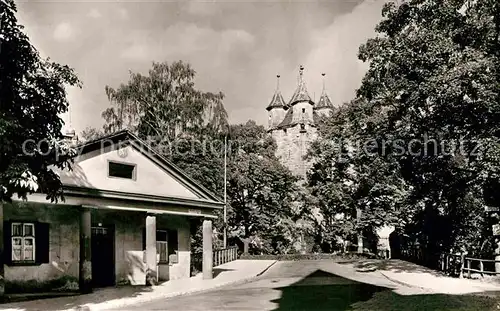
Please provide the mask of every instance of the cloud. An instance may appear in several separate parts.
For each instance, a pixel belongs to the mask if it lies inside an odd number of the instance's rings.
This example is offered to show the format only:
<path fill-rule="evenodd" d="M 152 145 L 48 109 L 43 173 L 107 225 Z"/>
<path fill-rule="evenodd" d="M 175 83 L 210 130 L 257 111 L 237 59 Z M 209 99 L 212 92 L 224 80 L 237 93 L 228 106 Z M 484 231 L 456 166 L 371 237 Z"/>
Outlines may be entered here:
<path fill-rule="evenodd" d="M 118 11 L 118 13 L 120 17 L 121 18 L 125 20 L 129 18 L 129 16 L 128 11 L 124 8 L 120 8 Z"/>
<path fill-rule="evenodd" d="M 254 44 L 254 39 L 253 35 L 243 30 L 234 29 L 219 31 L 204 27 L 200 27 L 194 24 L 178 23 L 168 28 L 158 36 L 152 36 L 149 32 L 137 31 L 130 34 L 131 42 L 126 49 L 123 50 L 120 56 L 125 59 L 129 60 L 144 61 L 159 60 L 171 57 L 188 57 L 198 53 L 203 53 L 213 61 L 222 60 L 234 49 L 241 46 L 248 46 Z"/>
<path fill-rule="evenodd" d="M 208 16 L 212 15 L 216 13 L 218 7 L 215 2 L 199 1 L 188 1 L 185 6 L 185 10 L 190 14 L 200 16 Z"/>
<path fill-rule="evenodd" d="M 88 15 L 89 17 L 97 19 L 101 17 L 102 17 L 102 15 L 99 10 L 98 10 L 94 8 L 88 13 Z"/>
<path fill-rule="evenodd" d="M 71 24 L 67 22 L 63 22 L 58 24 L 54 30 L 53 34 L 53 38 L 57 41 L 68 41 L 74 37 L 74 30 Z"/>
<path fill-rule="evenodd" d="M 313 47 L 304 63 L 306 80 L 311 94 L 315 91 L 317 100 L 321 91 L 322 78 L 321 73 L 326 73 L 326 84 L 327 90 L 334 104 L 339 105 L 353 98 L 367 69 L 367 65 L 357 59 L 358 50 L 360 45 L 366 42 L 368 38 L 375 36 L 374 28 L 381 19 L 381 10 L 385 1 L 381 0 L 366 0 L 354 8 L 351 13 L 340 16 L 331 24 L 327 27 L 313 32 L 312 37 Z"/>

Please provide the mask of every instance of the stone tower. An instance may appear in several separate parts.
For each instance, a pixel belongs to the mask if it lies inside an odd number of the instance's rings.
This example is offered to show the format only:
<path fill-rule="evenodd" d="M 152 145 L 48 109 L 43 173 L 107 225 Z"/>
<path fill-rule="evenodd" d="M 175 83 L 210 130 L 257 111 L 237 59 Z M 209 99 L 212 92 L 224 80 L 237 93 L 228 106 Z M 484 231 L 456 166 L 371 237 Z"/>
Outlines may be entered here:
<path fill-rule="evenodd" d="M 268 112 L 268 128 L 273 128 L 277 127 L 282 120 L 285 114 L 285 103 L 281 93 L 279 89 L 279 81 L 280 75 L 277 75 L 277 85 L 275 93 L 270 103 L 266 109 Z"/>
<path fill-rule="evenodd" d="M 323 84 L 323 91 L 317 108 L 309 95 L 307 89 L 304 79 L 304 67 L 300 65 L 298 77 L 297 87 L 288 104 L 284 104 L 284 101 L 278 86 L 269 106 L 267 108 L 269 115 L 269 126 L 268 131 L 276 141 L 277 145 L 276 155 L 281 159 L 282 163 L 286 166 L 296 175 L 302 179 L 305 180 L 310 164 L 305 158 L 311 143 L 317 138 L 316 119 L 321 114 L 327 115 L 332 110 L 333 106 L 326 92 Z"/>

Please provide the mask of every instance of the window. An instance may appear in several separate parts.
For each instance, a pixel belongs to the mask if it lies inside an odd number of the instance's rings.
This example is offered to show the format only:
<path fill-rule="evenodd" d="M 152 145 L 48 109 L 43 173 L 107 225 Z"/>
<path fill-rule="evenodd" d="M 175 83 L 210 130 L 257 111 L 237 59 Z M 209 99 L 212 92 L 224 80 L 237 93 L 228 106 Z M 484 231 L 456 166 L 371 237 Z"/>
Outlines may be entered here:
<path fill-rule="evenodd" d="M 16 222 L 11 224 L 11 237 L 12 245 L 11 256 L 12 262 L 35 262 L 35 227 L 34 223 L 22 223 Z"/>
<path fill-rule="evenodd" d="M 167 231 L 163 230 L 157 230 L 156 235 L 156 246 L 159 263 L 167 263 L 168 261 L 168 236 Z"/>
<path fill-rule="evenodd" d="M 302 113 L 305 113 L 305 108 L 302 108 Z"/>
<path fill-rule="evenodd" d="M 132 179 L 135 180 L 136 172 L 136 165 L 131 164 L 121 163 L 109 161 L 108 164 L 108 176 L 112 177 L 128 179 Z"/>

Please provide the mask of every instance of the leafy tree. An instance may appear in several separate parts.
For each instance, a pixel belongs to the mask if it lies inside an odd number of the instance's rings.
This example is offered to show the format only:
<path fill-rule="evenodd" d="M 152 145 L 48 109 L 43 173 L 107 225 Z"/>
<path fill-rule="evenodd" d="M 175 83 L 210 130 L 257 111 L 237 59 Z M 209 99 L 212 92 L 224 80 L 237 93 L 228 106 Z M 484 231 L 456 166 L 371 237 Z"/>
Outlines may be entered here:
<path fill-rule="evenodd" d="M 479 238 L 479 233 L 487 222 L 484 210 L 485 204 L 482 193 L 486 183 L 499 177 L 498 121 L 500 110 L 499 5 L 497 1 L 448 1 L 414 0 L 399 4 L 389 3 L 383 9 L 383 19 L 376 29 L 379 35 L 360 47 L 359 58 L 370 65 L 351 107 L 346 108 L 344 119 L 327 122 L 327 126 L 340 122 L 340 128 L 352 129 L 352 133 L 346 133 L 347 141 L 364 142 L 368 139 L 376 142 L 368 157 L 363 150 L 347 160 L 356 174 L 350 191 L 363 190 L 353 207 L 364 208 L 363 215 L 376 219 L 378 214 L 397 209 L 396 218 L 388 217 L 410 230 L 428 252 L 465 250 L 476 251 L 483 242 L 470 243 Z M 312 182 L 326 182 L 324 172 L 330 163 L 323 157 L 319 162 Z M 324 195 L 326 199 L 338 202 L 338 189 Z M 339 128 L 331 131 L 329 139 L 342 137 Z M 336 171 L 336 180 L 343 174 Z"/>
<path fill-rule="evenodd" d="M 203 92 L 195 88 L 194 80 L 196 72 L 192 69 L 190 65 L 181 61 L 177 61 L 170 64 L 166 62 L 160 63 L 154 62 L 147 75 L 131 72 L 129 80 L 126 84 L 122 84 L 116 89 L 106 86 L 105 91 L 112 105 L 101 114 L 105 122 L 102 131 L 106 134 L 126 128 L 137 134 L 160 153 L 212 192 L 222 198 L 224 177 L 223 146 L 224 137 L 227 133 L 227 113 L 223 104 L 224 95 L 220 93 Z M 201 226 L 193 224 L 198 229 L 194 236 L 193 248 L 196 252 L 201 244 Z M 223 220 L 222 215 L 213 223 L 220 233 L 223 227 Z M 95 135 L 94 131 L 88 131 L 90 137 Z"/>
<path fill-rule="evenodd" d="M 227 126 L 227 113 L 222 102 L 224 95 L 220 93 L 203 92 L 195 89 L 194 80 L 196 72 L 192 69 L 190 65 L 181 61 L 177 61 L 171 64 L 154 62 L 147 76 L 137 73 L 130 72 L 130 78 L 127 84 L 122 84 L 116 89 L 106 86 L 106 93 L 113 106 L 103 112 L 102 116 L 106 121 L 105 132 L 109 133 L 125 127 L 138 132 L 142 136 L 148 136 L 161 137 L 166 140 L 172 141 L 182 134 L 186 134 L 198 136 L 204 134 L 212 134 L 222 132 Z"/>
<path fill-rule="evenodd" d="M 274 154 L 276 146 L 272 138 L 268 135 L 263 126 L 259 126 L 253 121 L 249 121 L 245 124 L 231 126 L 231 146 L 228 171 L 228 197 L 230 204 L 229 221 L 233 234 L 245 238 L 251 238 L 254 242 L 255 251 L 275 253 L 281 253 L 289 251 L 292 244 L 296 238 L 294 228 L 296 212 L 293 205 L 297 192 L 296 184 L 297 180 L 288 169 L 283 166 Z"/>
<path fill-rule="evenodd" d="M 11 199 L 15 193 L 22 198 L 35 191 L 45 192 L 52 201 L 62 196 L 61 185 L 58 175 L 50 168 L 54 165 L 60 168 L 67 167 L 72 151 L 63 141 L 61 130 L 63 123 L 59 115 L 67 111 L 68 103 L 64 85 L 79 85 L 79 81 L 71 68 L 41 58 L 37 50 L 33 47 L 16 18 L 16 6 L 13 0 L 0 0 L 0 139 L 0 202 Z"/>
<path fill-rule="evenodd" d="M 363 107 L 360 102 L 355 101 L 340 108 L 333 113 L 332 119 L 320 123 L 320 139 L 311 146 L 310 154 L 315 160 L 309 179 L 309 184 L 312 194 L 316 199 L 322 218 L 318 224 L 318 229 L 321 233 L 317 242 L 321 245 L 323 252 L 341 248 L 345 249 L 345 242 L 352 242 L 357 235 L 363 232 L 373 235 L 373 230 L 384 225 L 399 222 L 398 216 L 404 207 L 405 192 L 404 183 L 400 176 L 393 174 L 394 165 L 377 157 L 376 151 L 371 147 L 377 144 L 368 137 L 362 137 L 359 129 L 362 125 L 357 121 L 368 120 L 360 116 Z M 361 146 L 358 142 L 364 142 Z"/>
<path fill-rule="evenodd" d="M 80 140 L 83 142 L 91 141 L 99 138 L 105 135 L 103 131 L 97 129 L 92 127 L 86 127 L 82 132 L 80 136 Z"/>
<path fill-rule="evenodd" d="M 123 128 L 127 128 L 135 133 L 152 145 L 161 153 L 216 194 L 222 195 L 223 185 L 223 155 L 222 148 L 223 136 L 227 129 L 227 114 L 222 101 L 224 97 L 222 93 L 216 94 L 197 90 L 194 84 L 195 72 L 190 65 L 181 61 L 177 61 L 171 64 L 154 62 L 147 75 L 131 72 L 129 81 L 116 89 L 106 86 L 105 90 L 112 105 L 102 113 L 105 123 L 103 129 L 106 134 Z"/>

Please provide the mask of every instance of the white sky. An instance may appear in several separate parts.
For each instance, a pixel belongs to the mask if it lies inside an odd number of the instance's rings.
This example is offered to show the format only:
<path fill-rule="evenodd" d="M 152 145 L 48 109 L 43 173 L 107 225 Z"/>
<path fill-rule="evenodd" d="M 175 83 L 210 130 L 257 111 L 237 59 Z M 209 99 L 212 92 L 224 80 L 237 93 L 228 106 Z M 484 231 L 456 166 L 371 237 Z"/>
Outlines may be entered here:
<path fill-rule="evenodd" d="M 72 107 L 72 126 L 79 132 L 87 126 L 101 127 L 101 111 L 110 106 L 103 90 L 106 85 L 114 87 L 127 82 L 129 70 L 147 72 L 153 62 L 183 60 L 191 63 L 197 72 L 197 86 L 206 91 L 221 91 L 226 94 L 225 104 L 232 124 L 252 119 L 263 125 L 267 119 L 265 108 L 271 99 L 276 85 L 276 73 L 281 75 L 280 86 L 286 101 L 290 98 L 296 85 L 298 67 L 302 64 L 305 68 L 304 75 L 310 95 L 319 97 L 321 90 L 321 73 L 326 72 L 326 87 L 335 105 L 352 99 L 367 66 L 357 60 L 358 46 L 374 35 L 374 28 L 381 17 L 381 10 L 384 0 L 274 1 L 166 1 L 18 1 L 18 15 L 33 43 L 43 55 L 74 68 L 84 85 L 82 90 L 70 90 L 69 97 Z"/>

